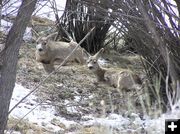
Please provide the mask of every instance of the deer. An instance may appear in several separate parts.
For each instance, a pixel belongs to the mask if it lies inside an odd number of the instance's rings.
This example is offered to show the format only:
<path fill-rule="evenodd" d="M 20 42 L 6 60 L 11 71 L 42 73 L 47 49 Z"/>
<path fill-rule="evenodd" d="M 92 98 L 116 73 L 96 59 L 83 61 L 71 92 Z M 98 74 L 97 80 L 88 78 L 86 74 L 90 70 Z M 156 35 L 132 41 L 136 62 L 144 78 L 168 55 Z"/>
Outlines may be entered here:
<path fill-rule="evenodd" d="M 61 63 L 72 51 L 77 45 L 77 43 L 73 41 L 67 42 L 59 41 L 55 41 L 51 40 L 52 36 L 56 35 L 58 33 L 55 33 L 51 34 L 46 37 L 41 37 L 37 39 L 36 44 L 36 50 L 35 54 L 36 60 L 37 61 L 43 64 L 44 69 L 47 73 L 51 73 L 54 69 L 55 71 L 54 64 L 57 63 Z M 85 60 L 82 53 L 83 52 L 83 48 L 79 47 L 75 52 L 69 59 L 68 62 L 72 62 L 73 61 L 77 62 L 81 64 L 85 64 Z M 64 66 L 66 64 L 65 62 Z"/>
<path fill-rule="evenodd" d="M 140 77 L 136 74 L 129 70 L 120 70 L 122 71 L 115 70 L 108 68 L 104 68 L 98 63 L 98 59 L 99 59 L 101 54 L 104 50 L 104 48 L 101 48 L 96 54 L 92 55 L 85 51 L 84 52 L 86 59 L 86 63 L 88 68 L 96 77 L 96 81 L 93 83 L 97 84 L 100 83 L 104 83 L 109 85 L 115 88 L 121 89 L 125 89 L 130 90 L 139 87 L 142 83 Z"/>

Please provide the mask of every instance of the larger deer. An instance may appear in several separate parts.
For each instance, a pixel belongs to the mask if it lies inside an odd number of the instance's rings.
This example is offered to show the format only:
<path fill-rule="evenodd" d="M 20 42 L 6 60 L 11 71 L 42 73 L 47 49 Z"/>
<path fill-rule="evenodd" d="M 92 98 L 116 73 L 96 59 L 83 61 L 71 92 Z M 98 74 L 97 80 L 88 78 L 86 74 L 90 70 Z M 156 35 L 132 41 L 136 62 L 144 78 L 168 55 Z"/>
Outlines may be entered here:
<path fill-rule="evenodd" d="M 98 60 L 101 54 L 104 50 L 104 48 L 102 48 L 94 55 L 90 55 L 88 52 L 84 51 L 85 55 L 86 53 L 87 61 L 87 66 L 95 75 L 97 79 L 96 83 L 103 82 L 112 86 L 119 89 L 133 89 L 139 87 L 140 87 L 141 83 L 142 83 L 139 77 L 139 76 L 128 70 L 119 71 L 115 70 L 108 69 L 101 67 L 101 66 L 98 62 Z"/>
<path fill-rule="evenodd" d="M 52 34 L 51 34 L 46 37 L 41 37 L 37 40 L 36 51 L 36 60 L 39 62 L 41 62 L 46 72 L 48 73 L 52 72 L 55 68 L 54 67 L 54 63 L 58 61 L 60 63 L 69 55 L 76 46 L 77 44 L 76 42 L 72 41 L 68 43 L 67 42 L 57 41 L 50 40 L 51 37 L 58 33 L 54 33 Z M 68 61 L 76 61 L 81 64 L 84 64 L 85 62 L 85 60 L 82 53 L 83 51 L 83 50 L 80 46 L 75 52 L 69 59 Z"/>

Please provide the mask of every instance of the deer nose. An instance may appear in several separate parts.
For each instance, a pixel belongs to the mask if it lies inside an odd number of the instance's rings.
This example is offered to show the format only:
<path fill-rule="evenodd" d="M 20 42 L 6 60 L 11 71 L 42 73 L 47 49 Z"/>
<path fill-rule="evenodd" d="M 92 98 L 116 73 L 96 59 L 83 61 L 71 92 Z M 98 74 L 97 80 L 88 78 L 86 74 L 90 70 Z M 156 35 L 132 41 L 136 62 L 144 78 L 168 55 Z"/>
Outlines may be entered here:
<path fill-rule="evenodd" d="M 40 52 L 44 50 L 41 48 L 38 49 Z"/>
<path fill-rule="evenodd" d="M 92 68 L 93 70 L 93 66 L 89 66 L 90 71 Z"/>

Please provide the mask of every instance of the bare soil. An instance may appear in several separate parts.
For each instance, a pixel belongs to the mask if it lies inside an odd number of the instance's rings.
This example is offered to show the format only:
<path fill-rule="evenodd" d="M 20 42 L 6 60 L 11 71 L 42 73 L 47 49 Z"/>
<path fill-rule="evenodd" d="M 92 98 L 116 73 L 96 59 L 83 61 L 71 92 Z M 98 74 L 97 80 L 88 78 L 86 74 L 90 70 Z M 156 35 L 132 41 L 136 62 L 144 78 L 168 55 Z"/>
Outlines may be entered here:
<path fill-rule="evenodd" d="M 143 95 L 144 90 L 138 91 L 134 90 L 128 91 L 120 91 L 115 88 L 109 86 L 104 84 L 94 84 L 95 76 L 87 69 L 85 65 L 80 65 L 73 63 L 67 66 L 63 66 L 47 79 L 38 89 L 35 93 L 39 98 L 40 102 L 42 100 L 49 105 L 55 106 L 57 110 L 57 115 L 60 115 L 66 118 L 66 119 L 80 121 L 82 116 L 91 114 L 96 117 L 106 116 L 110 113 L 116 113 L 128 116 L 127 115 L 127 112 L 133 112 L 143 114 L 143 112 L 139 95 Z M 17 73 L 17 82 L 23 86 L 30 89 L 34 89 L 38 84 L 46 78 L 48 74 L 44 70 L 41 63 L 36 62 L 35 57 L 35 44 L 23 44 L 20 51 L 19 58 Z M 103 58 L 108 59 L 111 63 L 105 66 L 109 68 L 112 67 L 119 70 L 124 69 L 130 69 L 138 73 L 142 74 L 142 68 L 140 60 L 137 55 L 121 55 L 117 53 L 111 54 L 104 54 Z"/>

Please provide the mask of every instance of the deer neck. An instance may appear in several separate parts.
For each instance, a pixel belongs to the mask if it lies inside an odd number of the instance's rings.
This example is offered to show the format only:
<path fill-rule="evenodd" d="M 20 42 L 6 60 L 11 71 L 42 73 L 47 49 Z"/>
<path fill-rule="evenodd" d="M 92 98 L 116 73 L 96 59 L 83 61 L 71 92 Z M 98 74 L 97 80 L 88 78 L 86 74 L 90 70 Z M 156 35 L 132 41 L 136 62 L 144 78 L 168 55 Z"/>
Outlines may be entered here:
<path fill-rule="evenodd" d="M 105 75 L 104 77 L 106 70 L 105 69 L 100 67 L 99 69 L 98 69 L 94 72 L 97 78 L 97 81 L 105 81 Z"/>

